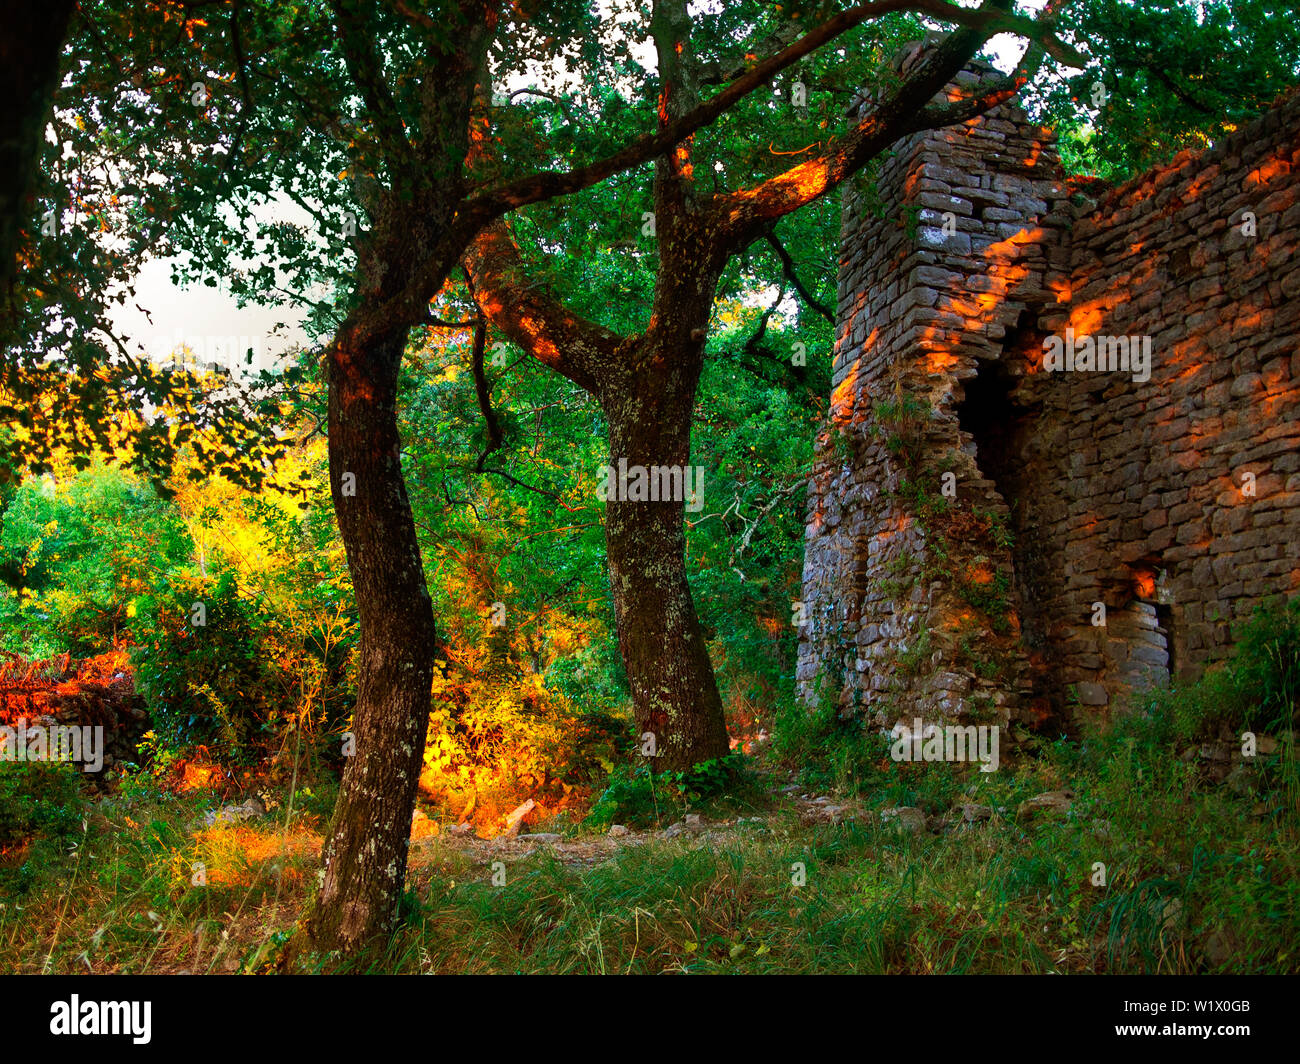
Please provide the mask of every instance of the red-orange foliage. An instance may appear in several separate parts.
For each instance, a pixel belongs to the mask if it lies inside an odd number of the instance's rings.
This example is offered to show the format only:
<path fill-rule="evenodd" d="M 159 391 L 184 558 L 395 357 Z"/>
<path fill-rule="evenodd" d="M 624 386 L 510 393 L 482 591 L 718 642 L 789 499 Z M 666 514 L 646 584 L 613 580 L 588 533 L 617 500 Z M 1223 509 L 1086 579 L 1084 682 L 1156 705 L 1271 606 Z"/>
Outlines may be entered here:
<path fill-rule="evenodd" d="M 11 652 L 0 651 L 6 660 L 0 661 L 0 725 L 11 725 L 40 716 L 75 717 L 79 724 L 112 727 L 128 713 L 136 699 L 127 646 L 120 644 L 105 653 L 75 662 L 69 654 L 32 661 Z"/>

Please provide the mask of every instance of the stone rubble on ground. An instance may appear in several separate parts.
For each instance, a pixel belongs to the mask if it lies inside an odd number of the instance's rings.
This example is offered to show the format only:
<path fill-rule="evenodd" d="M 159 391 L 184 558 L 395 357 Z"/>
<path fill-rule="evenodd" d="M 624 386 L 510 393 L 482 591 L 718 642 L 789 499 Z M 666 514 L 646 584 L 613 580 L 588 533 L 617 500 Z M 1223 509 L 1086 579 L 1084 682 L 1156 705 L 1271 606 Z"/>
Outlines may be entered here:
<path fill-rule="evenodd" d="M 927 829 L 927 817 L 921 809 L 909 806 L 891 807 L 881 810 L 880 817 L 882 823 L 895 823 L 904 830 L 914 835 L 924 833 Z"/>
<path fill-rule="evenodd" d="M 1031 819 L 1046 814 L 1064 814 L 1070 811 L 1075 796 L 1072 790 L 1056 790 L 1038 794 L 1022 802 L 1017 810 L 1017 817 L 1021 819 Z"/>
<path fill-rule="evenodd" d="M 521 842 L 531 842 L 546 845 L 555 845 L 561 841 L 562 836 L 557 833 L 529 833 L 531 834 L 517 836 Z"/>
<path fill-rule="evenodd" d="M 199 823 L 205 828 L 222 825 L 243 823 L 266 814 L 266 808 L 263 802 L 256 797 L 251 797 L 238 806 L 233 804 L 224 806 L 217 810 L 210 811 L 201 817 Z"/>
<path fill-rule="evenodd" d="M 972 802 L 959 803 L 955 808 L 961 815 L 963 820 L 968 823 L 972 823 L 991 819 L 995 813 L 992 807 Z"/>

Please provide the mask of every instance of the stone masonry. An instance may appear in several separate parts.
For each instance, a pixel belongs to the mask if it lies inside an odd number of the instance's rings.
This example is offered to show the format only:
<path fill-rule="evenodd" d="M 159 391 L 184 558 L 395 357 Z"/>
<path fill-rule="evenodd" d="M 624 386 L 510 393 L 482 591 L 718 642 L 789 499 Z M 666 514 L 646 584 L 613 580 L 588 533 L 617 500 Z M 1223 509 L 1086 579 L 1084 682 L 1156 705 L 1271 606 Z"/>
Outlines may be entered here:
<path fill-rule="evenodd" d="M 1230 645 L 1231 626 L 1268 598 L 1300 590 L 1300 94 L 1292 92 L 1254 123 L 1200 154 L 1185 154 L 1116 188 L 1064 175 L 1050 135 L 1008 104 L 977 120 L 900 141 L 877 175 L 875 196 L 845 195 L 832 403 L 810 480 L 798 680 L 805 699 L 827 698 L 884 726 L 914 717 L 1036 726 L 1121 707 L 1130 693 L 1170 678 L 1193 678 Z M 1054 361 L 1073 341 L 1075 357 L 1064 370 Z M 1136 355 L 1150 349 L 1149 379 Z"/>

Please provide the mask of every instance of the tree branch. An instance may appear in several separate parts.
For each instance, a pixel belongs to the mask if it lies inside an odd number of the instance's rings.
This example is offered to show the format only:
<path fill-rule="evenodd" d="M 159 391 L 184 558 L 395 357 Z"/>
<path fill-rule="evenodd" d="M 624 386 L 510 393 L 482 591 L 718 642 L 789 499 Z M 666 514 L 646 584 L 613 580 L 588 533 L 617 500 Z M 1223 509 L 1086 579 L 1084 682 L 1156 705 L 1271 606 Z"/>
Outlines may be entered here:
<path fill-rule="evenodd" d="M 766 233 L 766 239 L 780 258 L 785 276 L 808 305 L 833 325 L 835 324 L 834 314 L 814 297 L 804 286 L 798 278 L 793 261 L 785 248 L 774 232 Z"/>
<path fill-rule="evenodd" d="M 479 454 L 474 470 L 477 474 L 484 472 L 484 464 L 489 455 L 500 448 L 503 443 L 503 434 L 499 420 L 491 404 L 491 390 L 485 374 L 484 359 L 487 331 L 487 321 L 481 317 L 475 322 L 472 356 L 472 366 L 477 402 L 485 421 L 487 432 L 486 448 Z"/>
<path fill-rule="evenodd" d="M 1044 27 L 995 7 L 961 8 L 941 0 L 878 0 L 855 6 L 821 24 L 792 45 L 757 65 L 712 98 L 653 134 L 645 134 L 608 157 L 568 171 L 544 171 L 521 177 L 497 188 L 486 190 L 468 199 L 465 214 L 481 224 L 512 209 L 582 190 L 617 172 L 639 165 L 667 151 L 676 143 L 709 124 L 746 95 L 770 81 L 772 77 L 830 41 L 863 22 L 903 10 L 924 13 L 947 22 L 988 31 L 980 40 L 999 31 L 1042 33 Z M 1053 48 L 1078 59 L 1077 54 L 1053 38 Z"/>
<path fill-rule="evenodd" d="M 764 40 L 746 54 L 760 56 L 764 60 L 795 42 L 799 34 L 799 26 L 795 21 L 783 23 Z M 724 67 L 721 62 L 715 62 L 704 68 L 699 82 L 703 85 L 722 85 L 730 83 L 743 75 L 753 60 L 745 59 Z"/>
<path fill-rule="evenodd" d="M 766 332 L 770 319 L 785 297 L 785 288 L 783 283 L 779 288 L 777 296 L 761 315 L 758 327 L 745 343 L 743 350 L 747 353 L 755 353 Z"/>
<path fill-rule="evenodd" d="M 713 225 L 723 252 L 730 253 L 746 246 L 769 229 L 773 222 L 826 194 L 892 143 L 918 128 L 916 116 L 926 114 L 928 102 L 950 82 L 994 31 L 1006 30 L 1006 11 L 1012 0 L 989 0 L 979 11 L 984 17 L 949 34 L 907 80 L 859 121 L 856 127 L 831 141 L 826 151 L 752 187 L 715 199 Z M 1061 49 L 1050 30 L 1038 25 L 1031 34 L 1044 50 Z M 1012 18 L 1014 32 L 1026 33 L 1023 19 Z"/>
<path fill-rule="evenodd" d="M 1045 59 L 1046 51 L 1036 43 L 1032 43 L 1015 70 L 1007 75 L 983 81 L 976 87 L 971 95 L 966 95 L 942 105 L 931 105 L 921 111 L 909 132 L 938 128 L 970 120 L 986 113 L 994 107 L 1014 97 L 1026 83 L 1034 77 Z"/>
<path fill-rule="evenodd" d="M 597 394 L 597 367 L 612 357 L 621 338 L 616 334 L 573 313 L 525 279 L 519 251 L 504 221 L 495 221 L 482 231 L 465 253 L 463 261 L 473 286 L 473 296 L 481 314 L 535 359 L 552 368 L 591 393 Z"/>
<path fill-rule="evenodd" d="M 992 0 L 980 9 L 961 8 L 941 0 L 877 0 L 853 7 L 818 26 L 793 45 L 755 67 L 712 98 L 653 134 L 645 134 L 611 155 L 573 170 L 538 172 L 471 195 L 460 204 L 454 219 L 405 288 L 383 303 L 369 308 L 358 325 L 362 332 L 391 327 L 394 322 L 416 323 L 425 316 L 427 304 L 444 281 L 449 264 L 461 259 L 483 229 L 505 213 L 525 205 L 581 191 L 614 174 L 651 160 L 713 121 L 735 103 L 808 54 L 862 22 L 898 11 L 917 11 L 966 27 L 974 48 L 993 32 L 1046 32 L 1031 20 L 1008 14 L 1004 0 Z M 409 149 L 390 95 L 373 84 L 375 56 L 361 48 L 348 57 L 349 67 L 364 92 L 368 83 L 375 99 L 367 102 L 379 117 L 389 116 L 379 130 L 399 153 Z M 824 183 L 821 190 L 772 213 L 772 219 L 798 207 L 833 185 Z M 560 351 L 553 343 L 538 350 L 538 357 L 558 363 Z M 947 81 L 943 79 L 929 94 L 905 102 L 918 109 Z M 865 148 L 864 158 L 869 158 L 884 146 L 873 143 Z M 584 379 L 565 373 L 586 389 L 592 381 L 588 372 Z M 509 334 L 511 330 L 496 321 L 496 312 L 488 307 L 488 318 Z M 865 139 L 865 132 L 858 131 L 854 146 Z M 1053 47 L 1059 50 L 1066 47 L 1053 39 Z M 572 366 L 576 373 L 585 373 L 582 366 Z M 346 0 L 332 0 L 339 8 Z"/>
<path fill-rule="evenodd" d="M 351 0 L 331 0 L 337 23 L 337 38 L 348 70 L 374 122 L 374 128 L 381 147 L 395 171 L 405 168 L 401 165 L 411 158 L 411 148 L 397 104 L 384 78 L 382 64 L 367 27 L 362 24 L 362 17 L 352 6 Z"/>
<path fill-rule="evenodd" d="M 493 468 L 485 468 L 474 472 L 499 476 L 510 484 L 550 499 L 560 507 L 571 513 L 583 512 L 583 507 L 572 507 L 566 504 L 557 493 L 533 486 L 516 478 L 505 471 Z"/>
<path fill-rule="evenodd" d="M 242 102 L 238 123 L 233 137 L 230 150 L 223 164 L 219 180 L 226 179 L 230 174 L 241 149 L 243 140 L 254 107 L 247 75 L 247 64 L 239 24 L 240 4 L 237 0 L 232 6 L 229 17 L 232 49 L 240 82 Z"/>

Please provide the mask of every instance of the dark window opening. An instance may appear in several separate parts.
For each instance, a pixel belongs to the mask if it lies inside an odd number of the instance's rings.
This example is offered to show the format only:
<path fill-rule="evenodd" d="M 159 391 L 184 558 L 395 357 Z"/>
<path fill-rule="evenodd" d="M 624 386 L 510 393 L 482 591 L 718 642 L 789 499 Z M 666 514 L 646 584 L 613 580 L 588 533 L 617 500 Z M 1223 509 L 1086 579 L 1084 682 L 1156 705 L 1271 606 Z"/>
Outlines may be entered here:
<path fill-rule="evenodd" d="M 1167 655 L 1167 667 L 1170 680 L 1176 679 L 1178 664 L 1175 654 L 1174 621 L 1172 604 L 1157 602 L 1155 608 L 1158 628 L 1157 632 L 1163 637 L 1165 650 Z"/>
<path fill-rule="evenodd" d="M 974 439 L 976 450 L 976 463 L 982 475 L 993 483 L 998 493 L 1012 510 L 1016 510 L 1018 472 L 1025 459 L 1024 448 L 1032 412 L 1016 405 L 1011 397 L 1020 379 L 1011 375 L 1000 361 L 981 361 L 976 376 L 963 381 L 965 396 L 957 409 L 959 427 Z"/>
<path fill-rule="evenodd" d="M 1139 686 L 1165 686 L 1176 674 L 1173 606 L 1167 600 L 1164 593 L 1165 575 L 1160 558 L 1156 555 L 1149 555 L 1129 565 L 1129 574 L 1135 609 L 1141 622 L 1130 638 L 1129 656 L 1146 669 L 1145 682 Z"/>

